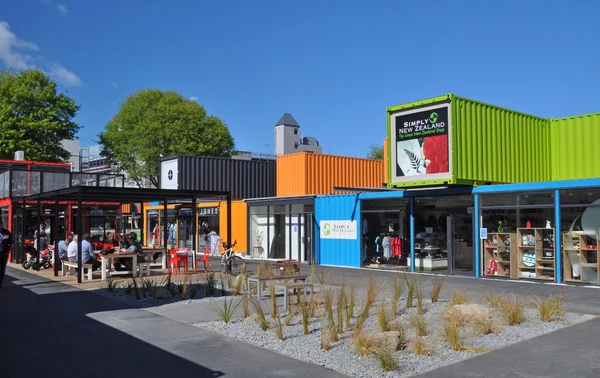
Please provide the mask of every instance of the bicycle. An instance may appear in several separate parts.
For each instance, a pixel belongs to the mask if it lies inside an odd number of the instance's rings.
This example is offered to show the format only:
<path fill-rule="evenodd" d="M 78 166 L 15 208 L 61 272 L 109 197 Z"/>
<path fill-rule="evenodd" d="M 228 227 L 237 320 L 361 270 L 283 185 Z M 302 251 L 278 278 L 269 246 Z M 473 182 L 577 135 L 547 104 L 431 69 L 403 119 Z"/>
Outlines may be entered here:
<path fill-rule="evenodd" d="M 221 273 L 228 273 L 232 275 L 237 274 L 244 272 L 246 267 L 246 263 L 242 257 L 235 255 L 234 248 L 238 241 L 234 241 L 234 243 L 227 249 L 227 244 L 223 241 L 223 246 L 226 250 L 222 255 L 221 262 Z"/>

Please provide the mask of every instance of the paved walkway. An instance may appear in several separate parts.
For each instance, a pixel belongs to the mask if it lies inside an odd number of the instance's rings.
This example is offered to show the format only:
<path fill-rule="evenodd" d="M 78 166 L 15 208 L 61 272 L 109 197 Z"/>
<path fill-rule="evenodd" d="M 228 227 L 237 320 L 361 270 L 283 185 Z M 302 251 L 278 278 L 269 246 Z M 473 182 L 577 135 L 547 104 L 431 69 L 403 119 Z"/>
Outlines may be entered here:
<path fill-rule="evenodd" d="M 344 377 L 344 375 L 223 336 L 169 319 L 147 311 L 128 307 L 118 302 L 25 272 L 9 268 L 3 287 L 0 291 L 0 376 L 9 378 L 32 377 L 59 378 L 78 377 L 125 377 L 163 378 L 170 376 L 181 378 L 190 377 Z"/>

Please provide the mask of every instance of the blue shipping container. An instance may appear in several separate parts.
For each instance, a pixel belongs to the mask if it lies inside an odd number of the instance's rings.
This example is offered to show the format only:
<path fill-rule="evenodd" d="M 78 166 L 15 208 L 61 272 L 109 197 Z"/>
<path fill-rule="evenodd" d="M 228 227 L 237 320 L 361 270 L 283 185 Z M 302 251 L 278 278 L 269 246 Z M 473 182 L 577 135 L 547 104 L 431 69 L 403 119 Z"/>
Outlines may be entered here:
<path fill-rule="evenodd" d="M 361 213 L 360 202 L 357 194 L 351 195 L 340 195 L 317 197 L 315 200 L 315 216 L 316 220 L 315 233 L 317 241 L 316 246 L 317 263 L 324 265 L 329 265 L 355 267 L 361 267 L 361 258 L 360 254 L 361 242 L 360 235 Z M 322 228 L 326 227 L 330 224 L 343 224 L 344 226 L 351 224 L 352 229 L 330 231 Z M 329 234 L 328 238 L 322 235 Z M 348 230 L 347 234 L 343 233 Z"/>

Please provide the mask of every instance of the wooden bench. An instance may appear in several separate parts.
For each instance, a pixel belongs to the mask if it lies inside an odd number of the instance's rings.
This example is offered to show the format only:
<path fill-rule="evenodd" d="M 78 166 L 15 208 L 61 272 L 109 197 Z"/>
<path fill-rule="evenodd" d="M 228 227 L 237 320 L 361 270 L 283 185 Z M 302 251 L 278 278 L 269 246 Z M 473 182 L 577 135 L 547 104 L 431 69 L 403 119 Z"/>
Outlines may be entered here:
<path fill-rule="evenodd" d="M 73 262 L 66 260 L 68 261 L 62 261 L 62 276 L 66 276 L 66 272 L 68 267 L 73 269 L 74 272 L 78 267 L 78 263 L 77 262 Z M 92 264 L 82 264 L 82 267 L 84 270 L 87 269 L 87 276 L 88 280 L 92 280 Z"/>
<path fill-rule="evenodd" d="M 150 272 L 151 262 L 141 262 L 137 264 L 138 266 L 139 276 L 143 277 L 144 276 L 144 272 L 147 276 L 149 276 L 152 274 Z"/>
<path fill-rule="evenodd" d="M 288 310 L 289 306 L 288 297 L 288 292 L 291 288 L 295 292 L 298 290 L 303 290 L 307 295 L 306 290 L 310 288 L 311 303 L 312 301 L 313 293 L 314 287 L 313 289 L 313 284 L 305 282 L 289 282 L 287 283 L 279 284 L 275 284 L 275 289 L 282 289 L 284 293 L 284 310 Z"/>
<path fill-rule="evenodd" d="M 247 282 L 247 289 L 249 294 L 251 295 L 251 283 L 255 283 L 257 287 L 257 296 L 260 300 L 263 298 L 262 293 L 262 287 L 261 282 L 271 281 L 290 280 L 294 282 L 301 281 L 306 282 L 308 275 L 306 274 L 299 274 L 297 275 L 277 275 L 266 277 L 255 277 L 257 276 L 248 277 Z"/>

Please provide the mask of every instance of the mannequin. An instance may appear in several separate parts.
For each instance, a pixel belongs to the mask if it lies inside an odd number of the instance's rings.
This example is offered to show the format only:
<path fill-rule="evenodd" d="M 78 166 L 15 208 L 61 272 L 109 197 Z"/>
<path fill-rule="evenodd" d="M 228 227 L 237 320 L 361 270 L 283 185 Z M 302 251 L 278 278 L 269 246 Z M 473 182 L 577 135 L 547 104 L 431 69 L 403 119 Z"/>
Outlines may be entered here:
<path fill-rule="evenodd" d="M 220 244 L 221 240 L 219 235 L 217 234 L 215 230 L 213 230 L 207 235 L 209 235 L 210 245 L 210 254 L 213 255 L 220 255 Z"/>

